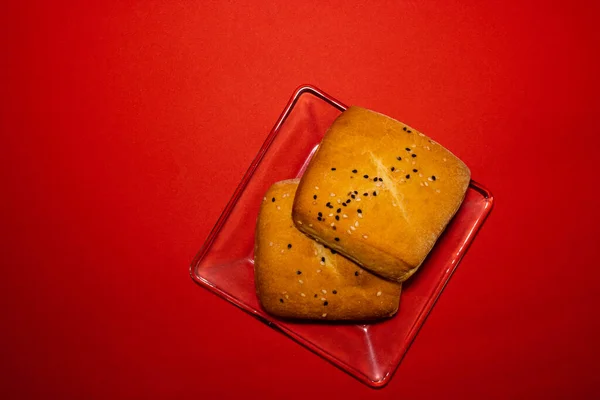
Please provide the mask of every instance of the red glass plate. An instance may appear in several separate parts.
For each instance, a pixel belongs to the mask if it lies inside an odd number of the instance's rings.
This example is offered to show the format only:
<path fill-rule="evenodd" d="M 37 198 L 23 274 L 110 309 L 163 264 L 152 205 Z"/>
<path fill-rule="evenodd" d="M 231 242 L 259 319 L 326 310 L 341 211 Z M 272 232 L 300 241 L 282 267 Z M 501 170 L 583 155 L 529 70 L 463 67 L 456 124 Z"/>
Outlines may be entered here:
<path fill-rule="evenodd" d="M 256 219 L 263 196 L 270 185 L 281 180 L 300 177 L 330 124 L 346 108 L 344 104 L 312 86 L 301 86 L 296 90 L 193 262 L 189 271 L 194 281 L 274 327 L 368 385 L 378 387 L 385 385 L 397 367 L 449 279 L 492 208 L 493 196 L 481 185 L 472 180 L 463 204 L 420 269 L 404 286 L 397 316 L 382 322 L 366 324 L 297 323 L 279 320 L 261 310 L 255 291 L 253 272 L 253 251 Z"/>

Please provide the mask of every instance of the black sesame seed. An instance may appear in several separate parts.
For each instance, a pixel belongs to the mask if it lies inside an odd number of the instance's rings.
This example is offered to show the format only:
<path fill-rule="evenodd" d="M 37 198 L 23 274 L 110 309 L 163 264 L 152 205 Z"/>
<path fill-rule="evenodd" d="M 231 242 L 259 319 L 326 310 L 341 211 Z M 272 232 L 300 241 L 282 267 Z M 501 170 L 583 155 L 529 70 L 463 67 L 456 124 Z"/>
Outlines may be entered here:
<path fill-rule="evenodd" d="M 406 179 L 410 179 L 410 174 L 407 174 L 406 177 Z"/>
<path fill-rule="evenodd" d="M 352 201 L 349 199 L 348 200 L 347 199 L 345 203 L 348 204 Z"/>
<path fill-rule="evenodd" d="M 339 213 L 341 212 L 341 208 L 338 208 L 336 212 Z"/>
<path fill-rule="evenodd" d="M 354 194 L 358 194 L 358 190 L 357 192 L 355 189 Z"/>
<path fill-rule="evenodd" d="M 355 271 L 354 275 L 357 276 L 359 275 L 359 272 L 357 271 Z"/>
<path fill-rule="evenodd" d="M 368 192 L 365 192 L 364 194 L 363 192 L 363 196 L 368 196 L 369 195 Z"/>
<path fill-rule="evenodd" d="M 275 197 L 273 197 L 272 200 L 272 202 L 275 202 Z"/>
<path fill-rule="evenodd" d="M 284 300 L 281 298 L 279 299 L 280 303 L 284 303 Z"/>
<path fill-rule="evenodd" d="M 336 226 L 333 226 L 332 228 L 333 230 L 337 230 Z"/>
<path fill-rule="evenodd" d="M 317 219 L 319 220 L 317 221 L 322 221 L 322 217 L 319 216 Z"/>
<path fill-rule="evenodd" d="M 407 148 L 404 149 L 409 152 L 411 151 L 411 149 L 407 147 Z"/>
<path fill-rule="evenodd" d="M 412 131 L 411 130 L 407 130 L 407 133 L 412 133 Z"/>
<path fill-rule="evenodd" d="M 335 237 L 334 240 L 339 242 L 340 239 L 337 237 Z"/>
<path fill-rule="evenodd" d="M 317 298 L 318 297 L 317 294 L 314 294 L 314 298 Z"/>
<path fill-rule="evenodd" d="M 357 209 L 358 214 L 359 213 L 362 213 L 362 210 L 361 209 Z"/>
<path fill-rule="evenodd" d="M 332 292 L 333 294 L 337 294 L 337 290 L 333 290 Z"/>
<path fill-rule="evenodd" d="M 414 171 L 415 173 L 419 171 L 417 169 L 413 169 L 413 173 Z"/>
<path fill-rule="evenodd" d="M 431 178 L 434 182 L 436 179 L 436 177 L 435 176 L 431 176 Z"/>
<path fill-rule="evenodd" d="M 351 171 L 354 173 L 356 173 L 359 172 L 355 169 Z"/>
<path fill-rule="evenodd" d="M 337 254 L 337 251 L 333 250 L 331 250 L 331 252 L 333 255 Z"/>
<path fill-rule="evenodd" d="M 377 192 L 375 190 L 373 193 L 373 196 L 377 196 Z"/>
<path fill-rule="evenodd" d="M 343 206 L 346 207 L 347 206 L 345 202 L 340 204 Z"/>
<path fill-rule="evenodd" d="M 338 214 L 337 216 L 336 214 L 335 219 L 339 221 L 340 219 Z"/>
<path fill-rule="evenodd" d="M 395 167 L 391 167 L 391 171 L 395 171 Z"/>
<path fill-rule="evenodd" d="M 332 171 L 336 171 L 336 168 L 334 167 L 331 168 Z"/>
<path fill-rule="evenodd" d="M 331 205 L 330 202 L 327 202 L 326 205 L 326 207 L 329 207 Z"/>
<path fill-rule="evenodd" d="M 355 199 L 356 197 L 353 193 L 351 196 L 352 199 Z"/>
<path fill-rule="evenodd" d="M 362 176 L 366 179 L 368 179 L 369 176 L 367 175 Z"/>
<path fill-rule="evenodd" d="M 321 261 L 324 262 L 325 262 L 325 257 L 321 257 Z"/>
<path fill-rule="evenodd" d="M 402 130 L 407 131 L 407 128 L 405 127 L 402 128 L 404 129 Z"/>
<path fill-rule="evenodd" d="M 418 156 L 415 154 L 410 155 L 414 158 Z"/>
<path fill-rule="evenodd" d="M 383 180 L 382 178 L 378 178 L 378 179 L 381 183 Z"/>
<path fill-rule="evenodd" d="M 324 301 L 323 305 L 326 306 L 328 306 L 329 302 L 328 304 L 328 301 Z"/>
<path fill-rule="evenodd" d="M 373 181 L 375 181 L 375 183 L 378 179 L 378 177 L 374 177 Z"/>
<path fill-rule="evenodd" d="M 318 216 L 321 217 L 323 216 L 322 212 L 318 212 Z"/>
<path fill-rule="evenodd" d="M 398 161 L 401 161 L 402 159 L 399 155 L 397 158 Z"/>
<path fill-rule="evenodd" d="M 288 244 L 287 247 L 289 249 L 293 248 L 292 247 L 292 244 Z"/>
<path fill-rule="evenodd" d="M 295 273 L 297 273 L 297 275 L 301 275 L 303 273 L 299 270 Z"/>
<path fill-rule="evenodd" d="M 315 199 L 317 199 L 317 195 L 313 195 L 313 199 L 317 200 Z"/>

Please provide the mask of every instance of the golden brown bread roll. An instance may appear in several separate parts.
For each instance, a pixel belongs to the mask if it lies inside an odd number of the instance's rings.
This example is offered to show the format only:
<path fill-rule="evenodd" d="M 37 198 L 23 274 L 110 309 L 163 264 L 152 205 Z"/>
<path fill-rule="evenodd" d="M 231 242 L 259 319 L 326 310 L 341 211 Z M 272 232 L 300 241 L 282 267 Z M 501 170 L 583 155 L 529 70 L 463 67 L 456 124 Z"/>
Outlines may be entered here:
<path fill-rule="evenodd" d="M 293 208 L 293 219 L 299 229 L 350 258 L 366 268 L 388 279 L 402 282 L 412 275 L 421 264 L 463 201 L 470 179 L 470 172 L 466 165 L 449 151 L 414 129 L 381 114 L 360 107 L 350 107 L 337 118 L 329 129 L 301 180 Z"/>
<path fill-rule="evenodd" d="M 291 211 L 294 197 L 298 184 L 298 180 L 289 180 L 276 183 L 268 190 L 262 203 L 256 229 L 255 254 L 255 279 L 257 294 L 262 305 L 267 312 L 281 317 L 328 320 L 362 320 L 382 318 L 392 316 L 398 310 L 401 285 L 397 283 L 386 281 L 364 270 L 354 263 L 303 234 L 295 227 L 291 217 Z"/>

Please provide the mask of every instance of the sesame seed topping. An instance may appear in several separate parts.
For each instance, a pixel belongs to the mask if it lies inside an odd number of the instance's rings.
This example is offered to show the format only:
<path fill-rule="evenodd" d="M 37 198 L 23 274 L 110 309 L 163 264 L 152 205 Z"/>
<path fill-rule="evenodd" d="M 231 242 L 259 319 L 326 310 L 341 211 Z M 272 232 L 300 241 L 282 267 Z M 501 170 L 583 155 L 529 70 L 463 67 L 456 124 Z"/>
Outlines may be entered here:
<path fill-rule="evenodd" d="M 431 176 L 431 178 L 434 182 L 436 180 L 436 176 L 432 175 L 434 176 Z"/>
<path fill-rule="evenodd" d="M 426 178 L 430 181 L 432 181 L 434 180 L 430 177 Z"/>
<path fill-rule="evenodd" d="M 411 148 L 407 147 L 404 149 L 409 152 L 411 151 Z"/>
<path fill-rule="evenodd" d="M 273 242 L 269 242 L 269 246 L 273 246 Z"/>
<path fill-rule="evenodd" d="M 285 294 L 285 298 L 288 299 L 289 299 L 289 295 L 287 294 Z"/>
<path fill-rule="evenodd" d="M 378 179 L 378 177 L 374 177 L 373 180 L 374 181 L 376 182 Z"/>
<path fill-rule="evenodd" d="M 391 169 L 392 172 L 395 171 L 395 167 L 392 166 Z"/>
<path fill-rule="evenodd" d="M 353 173 L 357 173 L 358 171 L 355 169 L 352 170 Z"/>
<path fill-rule="evenodd" d="M 337 253 L 335 250 L 331 249 L 330 250 L 332 255 L 338 254 Z"/>
<path fill-rule="evenodd" d="M 343 214 L 343 218 L 347 218 L 349 217 L 345 214 Z"/>
<path fill-rule="evenodd" d="M 280 303 L 284 303 L 284 300 L 281 298 L 279 299 Z"/>
<path fill-rule="evenodd" d="M 321 261 L 320 260 L 320 265 L 324 266 L 325 264 L 325 262 Z"/>
<path fill-rule="evenodd" d="M 320 291 L 324 294 L 325 294 L 328 292 L 324 289 L 323 289 Z"/>
<path fill-rule="evenodd" d="M 443 160 L 445 163 L 447 160 L 447 158 L 444 157 Z"/>
<path fill-rule="evenodd" d="M 324 319 L 327 315 L 327 313 L 323 313 L 322 316 Z"/>
<path fill-rule="evenodd" d="M 357 271 L 355 271 L 354 275 L 357 276 L 359 276 L 359 272 Z"/>
<path fill-rule="evenodd" d="M 413 153 L 412 155 L 411 153 L 411 157 L 416 158 L 417 156 L 417 155 Z"/>
<path fill-rule="evenodd" d="M 284 252 L 284 250 L 279 251 L 283 254 Z"/>
<path fill-rule="evenodd" d="M 416 173 L 418 172 L 418 169 L 413 169 L 413 172 Z"/>
<path fill-rule="evenodd" d="M 423 186 L 424 186 L 423 182 L 420 182 L 420 185 Z"/>
<path fill-rule="evenodd" d="M 358 218 L 363 218 L 363 217 L 362 213 L 358 213 Z"/>
<path fill-rule="evenodd" d="M 337 196 L 333 193 L 330 193 L 331 198 L 332 197 L 333 197 Z"/>
<path fill-rule="evenodd" d="M 309 227 L 313 227 L 313 224 L 309 224 Z"/>
<path fill-rule="evenodd" d="M 325 262 L 325 257 L 321 257 L 321 261 L 324 262 Z"/>
<path fill-rule="evenodd" d="M 330 226 L 334 227 L 335 225 L 336 224 L 332 222 L 330 225 Z M 338 218 L 338 220 L 339 220 L 339 219 Z"/>
<path fill-rule="evenodd" d="M 401 161 L 402 159 L 399 155 L 397 158 L 398 161 Z"/>
<path fill-rule="evenodd" d="M 298 225 L 302 225 L 303 223 L 299 220 L 296 221 Z"/>
<path fill-rule="evenodd" d="M 366 239 L 369 237 L 367 235 L 363 235 L 363 238 Z"/>
<path fill-rule="evenodd" d="M 333 230 L 337 230 L 337 227 L 335 226 L 332 227 Z"/>
<path fill-rule="evenodd" d="M 429 187 L 428 182 L 425 181 L 424 183 L 423 181 L 424 185 L 428 187 L 428 185 Z"/>
<path fill-rule="evenodd" d="M 303 281 L 303 280 L 302 281 L 301 279 L 297 281 L 301 284 L 305 283 Z"/>
<path fill-rule="evenodd" d="M 328 306 L 328 301 L 324 301 L 323 305 L 326 306 Z"/>
<path fill-rule="evenodd" d="M 319 269 L 315 272 L 320 273 L 321 271 L 321 269 Z M 316 297 L 316 296 L 315 295 L 315 297 Z"/>
<path fill-rule="evenodd" d="M 363 177 L 366 179 L 370 178 L 369 177 L 369 176 L 365 174 Z"/>
<path fill-rule="evenodd" d="M 289 249 L 293 248 L 292 247 L 292 244 L 288 244 L 287 247 Z"/>
<path fill-rule="evenodd" d="M 304 293 L 300 293 L 301 297 L 306 297 Z"/>
<path fill-rule="evenodd" d="M 366 196 L 365 197 L 369 195 L 368 192 L 366 192 L 362 194 L 364 195 L 362 196 Z"/>
<path fill-rule="evenodd" d="M 349 230 L 347 230 L 347 233 L 349 234 L 353 233 Z"/>
<path fill-rule="evenodd" d="M 340 239 L 337 237 L 335 237 L 334 240 L 339 242 Z"/>
<path fill-rule="evenodd" d="M 318 216 L 321 217 L 323 216 L 322 212 L 318 212 Z"/>
<path fill-rule="evenodd" d="M 341 211 L 341 208 L 339 208 L 335 211 L 338 213 L 342 212 Z"/>
<path fill-rule="evenodd" d="M 297 273 L 297 275 L 301 275 L 303 273 L 299 270 L 295 273 Z"/>
<path fill-rule="evenodd" d="M 359 226 L 359 222 L 357 221 L 355 221 L 354 226 L 358 227 Z"/>
<path fill-rule="evenodd" d="M 275 197 L 273 197 L 272 200 L 272 202 L 275 202 Z"/>
<path fill-rule="evenodd" d="M 356 201 L 361 201 L 361 198 L 356 198 Z"/>
<path fill-rule="evenodd" d="M 408 174 L 404 177 L 407 179 L 410 179 L 410 174 Z"/>
<path fill-rule="evenodd" d="M 406 125 L 404 128 L 403 126 L 403 130 L 406 131 L 407 131 Z"/>
<path fill-rule="evenodd" d="M 319 187 L 317 186 L 315 186 L 315 190 L 319 190 Z"/>
<path fill-rule="evenodd" d="M 355 189 L 354 194 L 358 194 L 358 190 L 357 192 Z"/>
<path fill-rule="evenodd" d="M 383 185 L 382 182 L 376 182 L 378 183 L 374 186 L 378 187 L 381 187 Z"/>
<path fill-rule="evenodd" d="M 359 213 L 362 213 L 362 210 L 361 209 L 357 209 L 358 214 Z"/>
<path fill-rule="evenodd" d="M 319 299 L 322 301 L 326 301 L 326 298 L 322 297 Z"/>
<path fill-rule="evenodd" d="M 355 199 L 356 197 L 353 193 L 351 196 L 352 199 Z"/>
<path fill-rule="evenodd" d="M 377 196 L 377 191 L 374 191 L 373 194 L 373 196 Z"/>
<path fill-rule="evenodd" d="M 440 193 L 440 189 L 436 189 L 435 191 L 436 193 Z"/>
<path fill-rule="evenodd" d="M 337 203 L 340 204 L 341 203 L 341 199 L 337 199 Z"/>
<path fill-rule="evenodd" d="M 338 222 L 340 220 L 339 215 L 336 215 L 335 218 Z"/>
<path fill-rule="evenodd" d="M 281 210 L 281 207 L 279 205 L 275 208 L 277 208 L 277 210 Z"/>
<path fill-rule="evenodd" d="M 314 251 L 314 255 L 318 255 L 318 251 L 316 248 Z"/>
<path fill-rule="evenodd" d="M 332 171 L 336 171 L 336 168 L 334 167 L 331 168 Z"/>
<path fill-rule="evenodd" d="M 315 199 L 317 199 L 317 195 L 315 195 L 317 194 L 313 195 L 313 199 L 317 200 Z"/>
<path fill-rule="evenodd" d="M 380 176 L 380 178 L 378 178 L 379 182 L 383 182 L 383 180 Z"/>
<path fill-rule="evenodd" d="M 380 291 L 378 291 L 377 294 L 378 297 L 381 296 L 382 292 Z"/>
<path fill-rule="evenodd" d="M 335 214 L 331 213 L 328 215 L 330 217 L 334 215 Z"/>
<path fill-rule="evenodd" d="M 412 144 L 412 146 L 410 147 L 415 148 L 416 146 L 416 144 Z"/>
<path fill-rule="evenodd" d="M 344 202 L 347 204 L 348 204 L 352 201 L 349 199 L 348 199 Z"/>
<path fill-rule="evenodd" d="M 354 231 L 355 230 L 357 229 L 353 226 L 350 226 L 350 229 Z"/>
<path fill-rule="evenodd" d="M 333 294 L 337 294 L 337 290 L 333 290 L 332 292 Z"/>
<path fill-rule="evenodd" d="M 343 203 L 341 203 L 343 207 L 346 207 L 347 205 L 345 202 Z"/>

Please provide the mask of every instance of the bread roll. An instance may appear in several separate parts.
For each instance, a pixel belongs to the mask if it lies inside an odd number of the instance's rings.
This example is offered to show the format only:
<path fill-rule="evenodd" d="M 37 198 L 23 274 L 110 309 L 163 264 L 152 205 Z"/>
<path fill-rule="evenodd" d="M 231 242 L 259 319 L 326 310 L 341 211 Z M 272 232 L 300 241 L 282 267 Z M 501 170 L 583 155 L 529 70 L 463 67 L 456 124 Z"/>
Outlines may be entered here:
<path fill-rule="evenodd" d="M 300 230 L 345 255 L 372 272 L 391 280 L 402 282 L 412 275 L 421 264 L 463 201 L 470 179 L 470 172 L 466 165 L 449 151 L 426 136 L 402 123 L 381 114 L 359 107 L 350 107 L 337 118 L 329 129 L 301 180 L 293 207 L 293 219 Z"/>
<path fill-rule="evenodd" d="M 275 183 L 266 193 L 262 203 L 256 229 L 255 254 L 255 280 L 258 297 L 265 311 L 280 317 L 325 320 L 365 320 L 382 318 L 392 316 L 398 310 L 401 285 L 397 283 L 386 281 L 364 270 L 354 263 L 305 235 L 295 228 L 291 215 L 293 201 L 299 180 L 290 180 Z"/>

